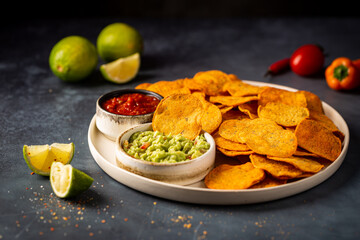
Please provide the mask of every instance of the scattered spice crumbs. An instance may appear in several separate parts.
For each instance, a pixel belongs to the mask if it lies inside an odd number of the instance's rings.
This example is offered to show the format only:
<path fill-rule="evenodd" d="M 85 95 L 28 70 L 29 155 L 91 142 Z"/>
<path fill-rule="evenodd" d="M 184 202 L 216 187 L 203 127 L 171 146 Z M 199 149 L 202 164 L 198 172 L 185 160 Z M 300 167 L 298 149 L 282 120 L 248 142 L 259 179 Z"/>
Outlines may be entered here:
<path fill-rule="evenodd" d="M 75 200 L 58 198 L 55 194 L 52 193 L 51 186 L 40 186 L 35 191 L 35 187 L 25 187 L 27 197 L 23 196 L 21 198 L 25 200 L 28 199 L 30 205 L 33 210 L 32 213 L 35 214 L 35 218 L 29 216 L 29 219 L 35 219 L 38 223 L 42 223 L 44 226 L 38 233 L 39 235 L 50 236 L 55 233 L 58 234 L 62 231 L 65 237 L 69 234 L 64 229 L 68 228 L 81 229 L 86 231 L 89 237 L 102 234 L 102 231 L 98 229 L 94 230 L 91 225 L 100 223 L 104 224 L 117 218 L 122 217 L 124 222 L 129 222 L 129 217 L 121 216 L 121 212 L 112 212 L 112 206 L 116 206 L 116 204 L 123 205 L 123 200 L 113 199 L 111 198 L 107 201 L 100 201 L 105 203 L 101 203 L 92 195 L 87 195 L 85 194 Z M 199 225 L 203 224 L 202 220 L 194 225 L 193 217 L 189 215 L 179 215 L 173 218 L 170 218 L 170 221 L 181 226 L 185 229 L 193 229 L 192 231 L 197 234 L 197 239 L 206 239 L 208 233 L 204 230 L 199 232 Z M 16 221 L 16 225 L 19 229 L 24 226 L 31 226 L 27 224 L 29 220 L 25 221 L 28 216 L 23 213 L 22 218 Z M 101 187 L 101 189 L 104 185 L 98 182 L 94 182 L 93 188 Z M 28 227 L 25 227 L 24 233 L 31 231 Z M 91 211 L 91 218 L 87 218 L 88 211 Z M 152 201 L 153 206 L 158 205 L 157 201 Z M 148 222 L 154 224 L 157 222 L 152 219 Z M 94 212 L 97 214 L 94 216 Z"/>
<path fill-rule="evenodd" d="M 29 223 L 30 220 L 34 219 L 43 226 L 38 233 L 40 235 L 60 234 L 56 229 L 62 229 L 64 237 L 69 234 L 63 230 L 67 228 L 85 229 L 90 236 L 100 235 L 102 232 L 101 228 L 94 231 L 91 227 L 92 224 L 102 223 L 106 223 L 122 215 L 120 212 L 113 212 L 110 214 L 113 209 L 110 209 L 118 204 L 123 204 L 123 200 L 116 199 L 116 201 L 112 198 L 105 202 L 105 204 L 99 202 L 97 198 L 93 195 L 85 194 L 80 197 L 73 199 L 62 199 L 53 194 L 50 184 L 33 187 L 25 187 L 24 195 L 20 197 L 20 199 L 29 201 L 30 207 L 33 211 L 28 211 L 32 216 L 27 216 L 24 210 L 21 212 L 20 219 L 15 221 L 16 226 L 19 230 L 23 228 L 25 229 L 19 232 L 25 234 L 31 230 Z M 98 182 L 94 182 L 93 187 L 102 187 L 105 185 Z M 87 213 L 96 211 L 94 212 L 99 215 L 95 216 L 91 214 L 91 218 L 87 217 Z M 128 221 L 128 218 L 124 218 L 124 221 Z M 4 236 L 0 235 L 0 240 Z M 9 189 L 7 193 L 11 193 Z"/>

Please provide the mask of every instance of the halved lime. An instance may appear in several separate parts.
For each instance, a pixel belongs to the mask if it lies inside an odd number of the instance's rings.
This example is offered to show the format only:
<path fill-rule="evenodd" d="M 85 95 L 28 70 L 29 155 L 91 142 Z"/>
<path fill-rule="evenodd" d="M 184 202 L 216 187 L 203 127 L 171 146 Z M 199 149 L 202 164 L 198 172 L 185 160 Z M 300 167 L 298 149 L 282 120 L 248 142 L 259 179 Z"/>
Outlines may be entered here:
<path fill-rule="evenodd" d="M 128 82 L 134 78 L 137 74 L 139 70 L 140 64 L 140 53 L 136 53 L 128 57 L 122 58 L 120 58 L 114 61 L 100 66 L 100 70 L 104 78 L 110 81 L 115 83 L 120 84 Z"/>
<path fill-rule="evenodd" d="M 45 176 L 49 176 L 52 162 L 60 162 L 66 164 L 71 162 L 73 157 L 75 148 L 73 143 L 66 144 L 62 143 L 54 143 L 50 145 L 46 144 L 47 145 L 30 145 L 32 146 L 24 145 L 23 148 L 23 155 L 26 162 L 30 169 L 37 174 Z"/>
<path fill-rule="evenodd" d="M 50 180 L 51 186 L 54 192 L 58 197 L 62 198 L 66 198 L 75 196 L 83 192 L 89 188 L 92 184 L 94 180 L 90 176 L 83 172 L 73 167 L 69 164 L 64 165 L 60 162 L 54 162 L 51 166 L 50 176 Z"/>

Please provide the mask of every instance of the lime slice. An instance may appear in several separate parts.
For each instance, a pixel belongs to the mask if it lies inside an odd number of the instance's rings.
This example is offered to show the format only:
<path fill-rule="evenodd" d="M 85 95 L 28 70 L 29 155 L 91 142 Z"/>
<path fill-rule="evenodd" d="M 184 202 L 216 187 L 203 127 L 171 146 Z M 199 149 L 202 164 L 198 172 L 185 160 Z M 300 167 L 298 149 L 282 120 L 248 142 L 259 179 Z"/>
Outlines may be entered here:
<path fill-rule="evenodd" d="M 65 165 L 60 162 L 54 162 L 51 166 L 50 176 L 50 180 L 51 186 L 54 192 L 58 197 L 63 198 L 67 198 L 75 196 L 83 192 L 89 188 L 93 184 L 93 179 L 85 173 L 79 170 L 74 168 L 69 164 Z"/>
<path fill-rule="evenodd" d="M 102 74 L 105 79 L 115 83 L 120 84 L 128 82 L 134 78 L 137 74 L 139 70 L 140 64 L 140 53 L 136 53 L 128 57 L 122 58 L 120 58 L 114 61 L 100 66 L 100 70 Z"/>
<path fill-rule="evenodd" d="M 23 155 L 26 162 L 30 169 L 37 174 L 45 176 L 49 176 L 52 162 L 60 162 L 65 164 L 70 163 L 73 157 L 74 153 L 74 148 L 75 148 L 73 143 L 66 144 L 60 143 L 54 143 L 50 145 L 46 144 L 47 145 L 30 145 L 32 146 L 24 145 L 23 148 Z"/>

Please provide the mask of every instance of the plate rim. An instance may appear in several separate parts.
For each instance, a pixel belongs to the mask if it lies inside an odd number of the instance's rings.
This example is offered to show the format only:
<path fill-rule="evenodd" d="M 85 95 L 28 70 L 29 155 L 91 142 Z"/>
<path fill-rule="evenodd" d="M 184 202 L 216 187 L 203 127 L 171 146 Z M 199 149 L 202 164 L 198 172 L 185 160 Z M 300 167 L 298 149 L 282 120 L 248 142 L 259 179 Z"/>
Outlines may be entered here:
<path fill-rule="evenodd" d="M 131 188 L 155 196 L 176 201 L 200 204 L 230 205 L 237 204 L 244 204 L 264 202 L 279 199 L 297 194 L 312 188 L 320 184 L 324 181 L 329 178 L 338 170 L 345 158 L 348 148 L 350 139 L 349 130 L 346 122 L 343 118 L 333 107 L 322 101 L 323 105 L 338 117 L 343 124 L 345 137 L 342 151 L 338 158 L 322 171 L 312 176 L 290 183 L 274 187 L 257 189 L 227 190 L 213 189 L 190 186 L 185 186 L 162 182 L 154 180 L 132 173 L 113 164 L 102 155 L 98 151 L 92 140 L 93 131 L 98 131 L 95 123 L 96 119 L 94 115 L 89 125 L 88 134 L 88 143 L 92 156 L 99 167 L 115 180 Z M 178 192 L 185 192 L 195 194 L 199 199 L 193 199 L 190 197 L 175 197 L 155 191 L 155 192 L 144 189 L 144 187 L 140 187 L 127 183 L 126 179 L 120 179 L 112 172 L 114 171 L 127 176 L 152 186 L 152 185 L 160 187 L 163 189 L 169 189 Z M 259 86 L 269 86 L 292 91 L 298 91 L 297 89 L 281 85 L 256 81 L 244 80 L 244 82 Z M 253 195 L 259 197 L 259 200 L 254 200 L 252 196 L 250 201 L 243 199 L 244 195 Z M 216 196 L 221 194 L 222 198 L 215 200 L 216 201 L 207 198 Z M 278 196 L 267 197 L 261 196 L 258 195 L 269 195 L 269 192 L 274 193 Z M 233 199 L 224 199 L 225 195 Z M 199 194 L 205 195 L 203 197 Z"/>

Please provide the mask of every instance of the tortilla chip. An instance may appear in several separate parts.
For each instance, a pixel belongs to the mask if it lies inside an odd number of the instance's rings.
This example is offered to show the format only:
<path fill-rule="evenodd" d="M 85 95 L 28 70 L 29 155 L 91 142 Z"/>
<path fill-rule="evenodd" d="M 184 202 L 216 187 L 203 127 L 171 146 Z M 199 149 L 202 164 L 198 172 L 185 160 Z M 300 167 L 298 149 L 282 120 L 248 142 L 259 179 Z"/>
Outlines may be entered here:
<path fill-rule="evenodd" d="M 306 150 L 299 147 L 298 147 L 296 151 L 293 155 L 293 156 L 306 157 L 313 157 L 318 158 L 319 156 Z"/>
<path fill-rule="evenodd" d="M 191 79 L 187 79 L 184 83 L 185 86 L 192 90 L 199 90 L 203 91 L 207 95 L 213 96 L 221 94 L 223 91 L 222 89 L 224 84 L 230 80 L 229 76 L 225 73 L 221 71 L 217 70 L 211 70 L 209 71 L 199 72 L 195 74 L 193 78 Z"/>
<path fill-rule="evenodd" d="M 174 82 L 178 84 L 179 86 L 184 87 L 185 87 L 184 82 L 186 81 L 184 80 L 188 78 L 179 78 L 181 79 L 177 79 L 172 82 Z"/>
<path fill-rule="evenodd" d="M 247 155 L 249 155 L 255 152 L 251 150 L 242 151 L 238 151 L 225 149 L 217 146 L 217 149 L 225 155 L 231 157 Z"/>
<path fill-rule="evenodd" d="M 235 81 L 233 80 L 237 81 L 236 80 L 242 81 L 238 78 L 238 76 L 234 74 L 228 74 L 228 76 L 230 80 L 231 81 Z"/>
<path fill-rule="evenodd" d="M 332 164 L 332 161 L 326 159 L 324 158 L 319 157 L 315 158 L 316 161 L 323 165 L 324 165 L 325 168 Z"/>
<path fill-rule="evenodd" d="M 151 85 L 153 84 L 150 83 L 143 83 L 138 85 L 134 88 L 137 89 L 147 90 L 147 88 Z"/>
<path fill-rule="evenodd" d="M 200 101 L 206 101 L 206 94 L 204 92 L 198 91 L 193 91 L 191 94 L 198 98 Z"/>
<path fill-rule="evenodd" d="M 238 105 L 238 109 L 242 112 L 248 115 L 250 119 L 253 119 L 258 118 L 258 112 L 257 114 L 258 108 L 258 101 L 252 101 Z"/>
<path fill-rule="evenodd" d="M 226 83 L 223 88 L 226 91 L 232 96 L 242 97 L 245 96 L 252 96 L 256 95 L 257 96 L 259 92 L 264 88 L 248 84 L 240 80 L 234 80 Z"/>
<path fill-rule="evenodd" d="M 270 119 L 274 121 L 278 124 L 285 127 L 291 127 L 296 126 L 304 119 L 308 117 L 309 117 L 309 111 L 308 109 L 304 107 L 287 105 L 279 102 L 270 102 L 263 106 L 259 106 L 258 111 L 258 116 L 261 118 L 265 118 Z"/>
<path fill-rule="evenodd" d="M 198 98 L 202 104 L 203 108 L 203 113 L 201 119 L 201 121 L 202 129 L 207 132 L 211 134 L 212 133 L 219 127 L 222 121 L 222 114 L 219 108 L 215 105 L 209 102 L 205 99 L 205 94 L 202 92 L 193 92 L 192 95 Z"/>
<path fill-rule="evenodd" d="M 306 99 L 307 105 L 307 107 L 311 113 L 312 112 L 324 113 L 324 108 L 323 110 L 322 102 L 319 97 L 315 94 L 311 92 L 302 90 L 297 92 L 303 93 Z"/>
<path fill-rule="evenodd" d="M 291 156 L 291 157 L 282 158 L 278 157 L 274 157 L 268 156 L 267 158 L 274 160 L 288 163 L 299 169 L 304 172 L 315 173 L 319 172 L 319 171 L 325 166 L 314 160 L 312 160 L 308 158 Z"/>
<path fill-rule="evenodd" d="M 337 131 L 333 131 L 333 134 L 340 139 L 341 142 L 343 142 L 345 138 L 344 132 L 343 134 L 340 130 Z"/>
<path fill-rule="evenodd" d="M 204 182 L 207 187 L 211 189 L 246 189 L 263 180 L 266 176 L 264 171 L 260 169 L 256 168 L 249 162 L 241 165 L 233 165 L 223 164 L 218 166 L 211 171 L 205 178 Z"/>
<path fill-rule="evenodd" d="M 284 129 L 273 121 L 268 119 L 262 118 L 256 118 L 258 119 L 250 120 L 247 124 L 247 128 L 241 133 L 237 134 L 240 135 L 244 138 L 245 142 L 255 153 L 273 156 L 283 157 L 287 157 L 293 155 L 297 148 L 297 140 L 294 133 L 288 130 Z"/>
<path fill-rule="evenodd" d="M 312 111 L 311 113 L 310 111 L 310 119 L 316 120 L 316 121 L 320 122 L 323 126 L 327 128 L 331 131 L 342 141 L 343 141 L 345 136 L 344 135 L 337 127 L 329 117 L 328 117 L 324 114 L 317 112 Z"/>
<path fill-rule="evenodd" d="M 254 167 L 265 170 L 267 172 L 277 179 L 288 179 L 297 178 L 303 174 L 303 171 L 300 170 L 296 168 L 290 164 L 282 162 L 269 159 L 266 157 L 262 155 L 255 154 L 251 154 L 250 159 Z"/>
<path fill-rule="evenodd" d="M 295 130 L 296 126 L 292 127 L 286 127 L 284 128 L 290 131 L 295 132 Z"/>
<path fill-rule="evenodd" d="M 220 110 L 222 115 L 223 115 L 229 111 L 233 109 L 233 107 L 232 106 L 228 106 L 220 105 L 221 106 L 217 106 Z"/>
<path fill-rule="evenodd" d="M 203 84 L 199 83 L 194 81 L 193 78 L 188 78 L 184 79 L 184 86 L 188 88 L 192 91 L 199 91 L 201 92 L 203 88 Z"/>
<path fill-rule="evenodd" d="M 201 118 L 203 111 L 202 105 L 200 101 L 195 97 L 190 94 L 173 94 L 161 100 L 159 104 L 154 113 L 152 124 L 154 131 L 158 131 L 166 134 L 170 134 L 175 135 L 180 134 L 187 138 L 192 140 L 196 138 L 199 134 L 202 128 L 201 123 Z"/>
<path fill-rule="evenodd" d="M 223 105 L 230 106 L 237 106 L 241 104 L 255 100 L 259 99 L 258 98 L 257 96 L 237 97 L 231 96 L 211 96 L 209 99 L 210 102 L 215 103 L 219 103 Z"/>
<path fill-rule="evenodd" d="M 213 135 L 214 141 L 215 139 L 216 146 L 227 150 L 238 151 L 247 151 L 251 149 L 245 144 L 228 140 L 224 138 L 223 138 L 218 132 Z"/>
<path fill-rule="evenodd" d="M 331 161 L 335 161 L 341 152 L 341 148 L 342 148 L 340 139 L 333 134 L 330 130 L 317 121 L 309 119 L 304 119 L 296 128 L 295 133 L 300 147 Z"/>
<path fill-rule="evenodd" d="M 246 131 L 246 130 L 249 119 L 244 119 L 240 120 L 236 119 L 233 119 L 229 120 L 223 121 L 219 128 L 219 135 L 226 139 L 234 142 L 245 143 L 245 140 L 242 133 Z"/>
<path fill-rule="evenodd" d="M 315 173 L 304 172 L 304 173 L 297 177 L 298 178 L 305 178 L 313 176 Z"/>
<path fill-rule="evenodd" d="M 234 119 L 239 119 L 237 120 L 245 119 L 249 119 L 249 116 L 243 113 L 238 110 L 232 109 L 232 106 L 231 109 L 222 114 L 222 117 L 223 121 Z"/>
<path fill-rule="evenodd" d="M 164 97 L 166 97 L 173 94 L 190 94 L 191 92 L 189 88 L 184 87 L 183 82 L 179 80 L 174 80 L 176 81 L 161 81 L 151 84 L 153 85 L 148 86 L 146 90 L 152 91 L 157 93 Z"/>
<path fill-rule="evenodd" d="M 250 187 L 250 189 L 265 188 L 273 187 L 285 184 L 287 183 L 287 180 L 285 180 L 277 179 L 268 174 L 267 175 L 264 180 Z"/>
<path fill-rule="evenodd" d="M 222 121 L 222 116 L 221 112 L 218 107 L 211 103 L 207 102 L 203 102 L 203 113 L 201 119 L 201 121 L 202 129 L 207 132 L 211 134 L 212 133 L 219 127 Z"/>
<path fill-rule="evenodd" d="M 281 89 L 270 87 L 265 87 L 259 94 L 259 98 L 258 102 L 259 106 L 265 106 L 267 103 L 272 102 L 278 102 L 293 106 L 307 107 L 307 103 L 306 98 L 304 94 L 300 92 L 293 92 Z"/>

